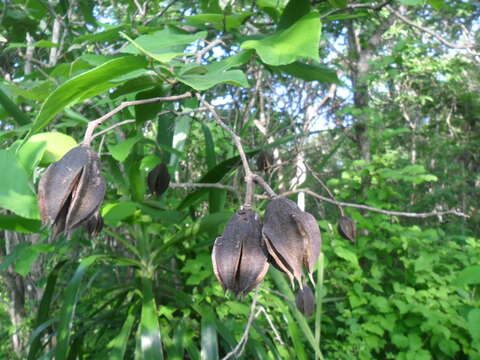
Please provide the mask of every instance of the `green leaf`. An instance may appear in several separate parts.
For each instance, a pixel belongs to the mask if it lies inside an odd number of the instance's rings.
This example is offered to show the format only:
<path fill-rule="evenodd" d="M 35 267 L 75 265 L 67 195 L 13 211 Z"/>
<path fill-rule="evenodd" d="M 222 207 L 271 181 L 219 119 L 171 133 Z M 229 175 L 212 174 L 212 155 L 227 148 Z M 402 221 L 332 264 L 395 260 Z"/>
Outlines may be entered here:
<path fill-rule="evenodd" d="M 190 131 L 191 119 L 189 116 L 179 116 L 175 121 L 175 125 L 173 137 L 172 142 L 172 148 L 178 151 L 182 152 L 184 147 Z M 171 153 L 169 166 L 173 172 L 175 171 L 179 160 L 179 156 L 175 153 Z"/>
<path fill-rule="evenodd" d="M 34 122 L 31 132 L 34 133 L 42 129 L 50 123 L 56 115 L 66 107 L 70 106 L 97 95 L 101 94 L 114 87 L 120 84 L 112 81 L 120 76 L 145 67 L 147 64 L 144 58 L 132 56 L 126 56 L 114 59 L 72 78 L 61 85 L 51 93 L 43 104 L 39 113 Z"/>
<path fill-rule="evenodd" d="M 29 138 L 27 142 L 20 148 L 18 156 L 21 156 L 24 151 L 28 151 L 42 144 L 45 146 L 43 156 L 41 156 L 40 165 L 45 166 L 53 162 L 60 160 L 68 151 L 77 146 L 77 142 L 71 136 L 58 132 L 46 132 L 36 134 Z"/>
<path fill-rule="evenodd" d="M 229 31 L 234 30 L 238 28 L 244 23 L 246 19 L 253 14 L 250 12 L 242 12 L 244 13 L 227 15 L 221 14 L 200 14 L 186 17 L 185 19 L 186 23 L 197 27 L 207 29 L 211 26 L 220 31 L 224 30 Z"/>
<path fill-rule="evenodd" d="M 30 338 L 30 345 L 27 360 L 34 360 L 41 349 L 41 335 L 45 329 L 44 325 L 48 320 L 51 315 L 51 303 L 53 298 L 55 294 L 54 290 L 56 285 L 59 273 L 62 268 L 66 263 L 66 261 L 60 261 L 53 269 L 49 274 L 45 288 L 43 292 L 42 298 L 39 305 L 34 327 L 36 330 L 32 333 L 36 335 Z M 41 327 L 42 331 L 38 331 Z"/>
<path fill-rule="evenodd" d="M 21 275 L 26 276 L 30 272 L 30 268 L 36 260 L 38 256 L 43 253 L 47 253 L 53 250 L 53 245 L 38 243 L 39 244 L 34 244 L 24 248 L 22 248 L 15 263 L 15 271 Z"/>
<path fill-rule="evenodd" d="M 16 125 L 26 125 L 30 124 L 30 120 L 7 95 L 2 89 L 0 86 L 0 104 L 10 116 L 12 116 L 13 120 L 18 124 Z"/>
<path fill-rule="evenodd" d="M 214 141 L 212 135 L 208 126 L 202 123 L 202 129 L 204 134 L 205 140 L 205 152 L 208 171 L 216 166 L 216 157 Z M 225 198 L 226 192 L 225 190 L 217 189 L 210 189 L 209 196 L 209 210 L 210 214 L 222 211 L 223 206 L 223 202 Z"/>
<path fill-rule="evenodd" d="M 0 214 L 0 228 L 3 229 L 23 233 L 36 233 L 40 231 L 41 223 L 39 220 L 29 219 L 12 214 Z"/>
<path fill-rule="evenodd" d="M 124 323 L 119 334 L 113 339 L 110 342 L 107 346 L 110 350 L 108 358 L 112 360 L 123 360 L 124 358 L 130 335 L 135 319 L 135 315 L 133 312 L 133 307 L 131 307 L 128 313 L 127 318 Z"/>
<path fill-rule="evenodd" d="M 480 284 L 480 265 L 473 265 L 468 267 L 467 267 L 461 271 L 460 272 L 457 276 L 456 280 L 453 282 L 459 286 L 467 285 Z"/>
<path fill-rule="evenodd" d="M 192 75 L 177 76 L 178 80 L 196 90 L 201 91 L 206 90 L 218 84 L 222 83 L 226 83 L 231 85 L 244 87 L 246 88 L 250 87 L 248 81 L 244 73 L 240 70 L 229 70 L 227 71 L 220 71 L 208 72 L 203 75 L 192 74 Z"/>
<path fill-rule="evenodd" d="M 333 7 L 338 8 L 345 8 L 347 5 L 347 1 L 349 0 L 328 0 L 328 1 Z"/>
<path fill-rule="evenodd" d="M 0 174 L 3 174 L 0 178 L 0 206 L 13 212 L 23 217 L 31 219 L 39 219 L 39 214 L 36 196 L 30 185 L 27 172 L 24 168 L 17 160 L 14 154 L 8 150 L 0 150 Z"/>
<path fill-rule="evenodd" d="M 302 63 L 297 61 L 291 64 L 286 65 L 282 65 L 274 68 L 298 78 L 308 81 L 317 81 L 327 83 L 333 83 L 340 84 L 336 71 L 321 66 Z"/>
<path fill-rule="evenodd" d="M 473 339 L 477 341 L 480 341 L 480 309 L 472 309 L 468 314 L 468 329 Z"/>
<path fill-rule="evenodd" d="M 60 311 L 59 320 L 57 331 L 57 345 L 54 352 L 55 354 L 55 360 L 67 360 L 70 346 L 70 339 L 73 331 L 71 331 L 76 307 L 79 300 L 79 295 L 81 282 L 87 270 L 97 259 L 102 257 L 98 255 L 95 255 L 82 259 L 76 271 L 67 286 L 62 296 L 60 303 L 62 307 Z"/>
<path fill-rule="evenodd" d="M 112 203 L 108 203 L 104 205 L 101 212 L 104 221 L 108 226 L 117 227 L 121 221 L 133 215 L 139 206 L 133 202 L 129 202 L 123 201 L 125 202 Z"/>
<path fill-rule="evenodd" d="M 425 0 L 399 0 L 400 3 L 404 5 L 411 6 L 423 5 L 425 4 Z"/>
<path fill-rule="evenodd" d="M 142 137 L 136 136 L 134 137 L 128 138 L 128 139 L 122 142 L 117 144 L 111 145 L 108 147 L 110 153 L 114 159 L 120 162 L 122 162 L 127 158 L 131 151 L 133 147 L 141 138 Z"/>
<path fill-rule="evenodd" d="M 286 6 L 282 14 L 277 27 L 277 30 L 282 30 L 288 28 L 302 17 L 309 13 L 311 8 L 310 0 L 290 0 Z"/>
<path fill-rule="evenodd" d="M 215 316 L 212 310 L 203 308 L 202 310 L 201 331 L 201 360 L 215 360 L 219 359 L 218 347 L 217 338 L 217 332 L 215 324 Z"/>
<path fill-rule="evenodd" d="M 359 266 L 358 259 L 355 253 L 343 247 L 337 246 L 334 249 L 335 254 L 341 258 L 357 266 Z"/>
<path fill-rule="evenodd" d="M 179 34 L 169 29 L 165 29 L 148 35 L 142 35 L 134 40 L 130 38 L 125 34 L 121 33 L 123 37 L 131 43 L 121 50 L 123 51 L 121 52 L 133 54 L 144 54 L 160 62 L 170 62 L 174 57 L 183 55 L 185 46 L 197 40 L 204 39 L 208 32 L 203 31 L 192 34 Z"/>
<path fill-rule="evenodd" d="M 142 360 L 163 360 L 163 353 L 160 330 L 155 299 L 153 295 L 153 285 L 150 279 L 142 277 L 142 293 L 143 297 L 141 318 L 137 340 L 137 349 L 139 349 L 138 358 Z"/>
<path fill-rule="evenodd" d="M 443 7 L 445 3 L 444 0 L 427 0 L 427 1 L 435 10 L 439 10 Z"/>
<path fill-rule="evenodd" d="M 46 147 L 47 146 L 45 142 L 27 142 L 22 145 L 16 154 L 18 161 L 23 167 L 27 172 L 29 177 L 32 177 L 35 169 L 40 162 L 44 154 Z"/>
<path fill-rule="evenodd" d="M 288 28 L 277 33 L 269 37 L 259 40 L 248 40 L 242 43 L 241 49 L 255 49 L 263 62 L 267 64 L 276 66 L 290 64 L 302 58 L 309 58 L 319 62 L 319 48 L 321 29 L 321 24 L 319 16 L 317 12 L 311 12 L 300 19 Z"/>

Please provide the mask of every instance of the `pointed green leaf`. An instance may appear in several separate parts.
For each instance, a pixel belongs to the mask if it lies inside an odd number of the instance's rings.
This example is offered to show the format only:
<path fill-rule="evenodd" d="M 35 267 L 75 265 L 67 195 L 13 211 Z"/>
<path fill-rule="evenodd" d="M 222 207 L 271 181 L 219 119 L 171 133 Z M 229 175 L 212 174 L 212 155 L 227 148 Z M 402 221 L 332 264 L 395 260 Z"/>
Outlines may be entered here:
<path fill-rule="evenodd" d="M 23 217 L 33 219 L 39 219 L 39 214 L 36 196 L 31 187 L 27 173 L 23 166 L 18 162 L 12 151 L 6 150 L 0 150 L 0 174 L 3 174 L 0 178 L 0 206 L 13 212 Z"/>
<path fill-rule="evenodd" d="M 302 63 L 297 61 L 291 64 L 286 65 L 282 65 L 274 68 L 289 74 L 295 77 L 300 78 L 306 81 L 317 81 L 327 83 L 334 83 L 338 84 L 340 82 L 335 71 L 325 67 L 321 67 L 321 66 Z"/>
<path fill-rule="evenodd" d="M 35 330 L 34 334 L 36 335 L 30 338 L 30 345 L 27 359 L 31 360 L 35 359 L 41 348 L 41 339 L 40 335 L 45 329 L 44 324 L 48 321 L 51 314 L 51 308 L 50 308 L 53 297 L 55 293 L 54 291 L 59 273 L 62 268 L 66 263 L 66 261 L 60 261 L 53 269 L 49 275 L 47 281 L 40 303 L 35 321 L 34 328 L 38 329 L 42 327 L 42 331 Z"/>
<path fill-rule="evenodd" d="M 137 340 L 137 348 L 139 351 L 139 358 L 142 360 L 163 360 L 163 353 L 160 330 L 155 299 L 153 295 L 153 285 L 150 279 L 142 277 L 142 293 L 143 297 L 141 318 Z"/>
<path fill-rule="evenodd" d="M 180 34 L 166 28 L 165 30 L 157 31 L 153 34 L 143 35 L 134 40 L 123 33 L 120 34 L 131 43 L 124 48 L 123 48 L 121 52 L 133 54 L 144 54 L 160 62 L 170 62 L 174 57 L 183 55 L 185 46 L 197 40 L 204 39 L 207 34 L 205 31 L 198 32 L 194 34 Z"/>
<path fill-rule="evenodd" d="M 119 334 L 106 346 L 111 349 L 109 355 L 109 360 L 123 360 L 125 355 L 126 349 L 128 344 L 128 340 L 130 336 L 135 319 L 135 315 L 133 312 L 133 306 L 128 313 L 127 319 L 125 321 L 121 329 Z"/>
<path fill-rule="evenodd" d="M 81 74 L 76 76 L 62 84 L 51 93 L 43 104 L 39 113 L 34 122 L 31 132 L 34 133 L 42 129 L 50 123 L 57 114 L 67 107 L 80 102 L 91 97 L 101 94 L 114 87 L 120 84 L 112 81 L 116 79 L 115 78 L 145 67 L 147 63 L 144 58 L 132 56 L 126 56 L 111 60 Z"/>
<path fill-rule="evenodd" d="M 108 147 L 110 153 L 114 159 L 120 162 L 123 162 L 127 157 L 130 153 L 133 147 L 141 138 L 142 137 L 137 136 L 126 139 L 125 141 L 115 144 Z"/>
<path fill-rule="evenodd" d="M 321 24 L 319 14 L 315 12 L 311 12 L 300 19 L 288 28 L 273 35 L 260 40 L 248 40 L 241 44 L 241 49 L 255 49 L 263 62 L 270 65 L 286 65 L 303 58 L 309 58 L 319 62 L 319 48 L 321 29 Z"/>
<path fill-rule="evenodd" d="M 97 259 L 101 258 L 101 256 L 95 255 L 82 259 L 76 271 L 66 287 L 61 300 L 62 307 L 59 320 L 57 334 L 57 345 L 54 352 L 55 354 L 55 360 L 67 360 L 70 347 L 70 340 L 72 333 L 71 329 L 72 327 L 75 311 L 79 299 L 78 297 L 80 290 L 82 280 L 87 270 Z"/>
<path fill-rule="evenodd" d="M 218 348 L 217 331 L 215 325 L 215 315 L 211 309 L 202 308 L 201 333 L 201 360 L 215 360 L 219 359 Z"/>

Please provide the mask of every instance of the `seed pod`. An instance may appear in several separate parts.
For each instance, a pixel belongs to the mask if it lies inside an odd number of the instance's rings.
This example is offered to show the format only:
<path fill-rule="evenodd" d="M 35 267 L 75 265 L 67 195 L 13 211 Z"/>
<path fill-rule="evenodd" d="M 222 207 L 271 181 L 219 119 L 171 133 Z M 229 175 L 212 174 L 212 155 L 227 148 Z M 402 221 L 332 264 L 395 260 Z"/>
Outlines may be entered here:
<path fill-rule="evenodd" d="M 258 154 L 257 163 L 257 167 L 260 171 L 267 172 L 269 171 L 271 166 L 272 166 L 274 161 L 273 155 L 270 151 L 263 150 Z"/>
<path fill-rule="evenodd" d="M 164 163 L 160 163 L 153 169 L 149 173 L 147 178 L 147 182 L 150 193 L 154 194 L 157 196 L 161 196 L 167 189 L 169 185 L 170 181 L 170 176 L 168 172 L 167 165 Z"/>
<path fill-rule="evenodd" d="M 311 316 L 315 310 L 315 298 L 313 292 L 307 284 L 303 284 L 303 288 L 299 289 L 296 294 L 296 305 L 299 311 L 303 313 L 307 317 Z"/>
<path fill-rule="evenodd" d="M 314 265 L 318 258 L 320 252 L 321 242 L 321 237 L 318 225 L 314 217 L 310 214 L 301 210 L 293 201 L 283 198 L 277 198 L 269 202 L 265 215 L 265 222 L 262 229 L 263 236 L 270 256 L 270 260 L 274 265 L 287 274 L 293 287 L 295 278 L 302 288 L 302 264 L 306 267 L 310 277 L 312 273 Z"/>
<path fill-rule="evenodd" d="M 232 291 L 237 295 L 245 295 L 262 281 L 268 270 L 269 266 L 264 248 L 262 244 L 261 227 L 261 223 L 257 213 L 251 210 L 240 210 L 235 214 L 227 225 L 223 234 L 215 240 L 212 255 L 212 260 L 214 273 L 224 289 Z"/>
<path fill-rule="evenodd" d="M 85 146 L 79 146 L 72 149 L 58 161 L 50 165 L 40 180 L 38 190 L 38 201 L 43 225 L 52 226 L 52 240 L 64 231 L 69 236 L 72 230 L 84 223 L 97 211 L 105 196 L 105 182 L 100 175 L 100 163 L 97 153 Z"/>
<path fill-rule="evenodd" d="M 100 215 L 98 210 L 97 210 L 94 215 L 89 218 L 85 223 L 85 227 L 90 237 L 94 237 L 98 236 L 102 229 L 103 229 L 104 223 L 102 216 Z"/>
<path fill-rule="evenodd" d="M 356 239 L 356 225 L 354 221 L 347 217 L 343 216 L 341 216 L 338 223 L 337 229 L 340 235 L 345 239 L 349 240 L 353 243 L 355 243 Z"/>

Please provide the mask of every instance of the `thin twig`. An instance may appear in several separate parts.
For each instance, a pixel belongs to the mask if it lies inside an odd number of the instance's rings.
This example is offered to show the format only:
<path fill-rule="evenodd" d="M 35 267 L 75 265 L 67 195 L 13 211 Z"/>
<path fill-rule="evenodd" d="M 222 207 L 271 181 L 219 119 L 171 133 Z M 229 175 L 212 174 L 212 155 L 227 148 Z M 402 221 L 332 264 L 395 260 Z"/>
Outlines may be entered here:
<path fill-rule="evenodd" d="M 164 97 L 159 97 L 139 100 L 122 102 L 120 105 L 108 113 L 97 119 L 89 122 L 87 129 L 85 133 L 83 144 L 89 146 L 93 138 L 93 133 L 97 127 L 101 125 L 104 121 L 110 118 L 128 106 L 132 106 L 152 103 L 166 101 L 175 101 L 192 97 L 192 92 L 187 92 L 183 94 Z"/>
<path fill-rule="evenodd" d="M 245 174 L 246 191 L 244 204 L 243 205 L 244 208 L 251 208 L 253 200 L 253 189 L 254 185 L 253 183 L 254 175 L 250 169 L 246 155 L 241 142 L 241 138 L 227 125 L 223 121 L 212 105 L 206 101 L 198 94 L 197 95 L 198 100 L 212 113 L 215 120 L 232 138 L 241 158 L 242 164 Z"/>
<path fill-rule="evenodd" d="M 198 51 L 195 56 L 196 60 L 195 60 L 197 64 L 200 64 L 203 56 L 208 52 L 215 47 L 219 45 L 224 44 L 222 40 L 220 39 L 216 39 L 211 42 L 205 47 Z"/>
<path fill-rule="evenodd" d="M 297 190 L 288 191 L 278 195 L 278 196 L 283 197 L 289 196 L 295 194 L 299 192 L 303 192 L 321 200 L 338 206 L 357 208 L 373 212 L 381 213 L 387 215 L 394 216 L 398 216 L 418 218 L 425 218 L 435 216 L 441 217 L 445 215 L 453 215 L 466 218 L 469 218 L 469 216 L 459 211 L 454 209 L 445 211 L 435 211 L 424 213 L 403 212 L 395 211 L 390 211 L 377 208 L 366 205 L 336 201 L 318 194 L 314 192 L 309 189 L 295 189 Z M 264 199 L 266 196 L 257 196 Z"/>
<path fill-rule="evenodd" d="M 99 136 L 100 136 L 114 129 L 115 128 L 131 123 L 135 122 L 137 120 L 133 119 L 128 119 L 115 124 L 101 131 L 100 131 L 92 136 L 92 140 Z"/>
<path fill-rule="evenodd" d="M 273 190 L 266 182 L 263 178 L 258 175 L 254 175 L 253 180 L 257 183 L 262 187 L 264 188 L 270 198 L 275 198 L 277 195 Z"/>
<path fill-rule="evenodd" d="M 432 36 L 448 47 L 456 49 L 470 49 L 474 48 L 473 44 L 461 45 L 453 43 L 447 40 L 435 32 L 423 26 L 417 24 L 407 18 L 392 8 L 391 6 L 387 5 L 386 8 L 399 19 L 405 23 Z"/>
<path fill-rule="evenodd" d="M 259 308 L 255 316 L 256 319 L 258 317 L 260 313 L 263 313 L 265 316 L 271 328 L 275 335 L 275 340 L 276 340 L 282 345 L 284 345 L 284 343 L 279 333 L 275 327 L 270 317 L 263 306 L 259 306 Z"/>
<path fill-rule="evenodd" d="M 326 185 L 320 178 L 313 170 L 308 164 L 309 163 L 305 162 L 306 168 L 309 170 L 311 174 L 317 181 L 326 191 L 330 197 L 332 199 L 336 201 L 335 197 L 328 187 Z M 344 212 L 342 206 L 338 205 L 339 211 L 340 209 L 341 216 L 344 216 Z"/>
<path fill-rule="evenodd" d="M 243 352 L 246 343 L 247 343 L 249 332 L 255 318 L 255 309 L 257 302 L 259 291 L 258 292 L 259 287 L 257 286 L 254 293 L 249 316 L 242 336 L 240 340 L 233 350 L 223 357 L 222 360 L 226 360 L 234 356 L 238 358 Z"/>

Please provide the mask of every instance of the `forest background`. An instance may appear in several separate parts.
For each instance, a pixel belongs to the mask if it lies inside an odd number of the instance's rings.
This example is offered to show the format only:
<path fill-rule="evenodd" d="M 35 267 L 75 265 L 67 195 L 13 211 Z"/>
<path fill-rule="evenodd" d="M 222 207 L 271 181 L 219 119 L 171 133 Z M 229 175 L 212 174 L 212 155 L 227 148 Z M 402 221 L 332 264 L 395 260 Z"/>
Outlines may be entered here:
<path fill-rule="evenodd" d="M 0 216 L 0 359 L 213 359 L 237 357 L 255 359 L 480 359 L 480 216 L 479 212 L 480 126 L 480 5 L 479 1 L 409 0 L 366 1 L 328 0 L 229 0 L 171 1 L 6 0 L 0 4 Z M 214 275 L 210 256 L 214 240 L 241 205 L 249 168 L 277 193 L 287 196 L 316 217 L 322 234 L 322 253 L 314 271 L 315 314 L 305 317 L 295 307 L 295 293 L 283 273 L 272 267 L 259 288 L 240 300 L 224 292 Z M 52 240 L 50 229 L 41 226 L 36 196 L 37 183 L 47 167 L 84 139 L 87 128 L 96 130 L 91 145 L 100 155 L 107 191 L 100 211 L 105 227 L 93 238 L 83 228 Z M 145 178 L 158 163 L 167 163 L 172 183 L 162 196 L 150 195 Z M 356 222 L 356 241 L 345 240 L 336 228 L 342 215 Z M 269 198 L 263 187 L 255 185 L 253 208 L 262 216 Z M 247 166 L 239 160 L 240 148 L 247 154 Z"/>

